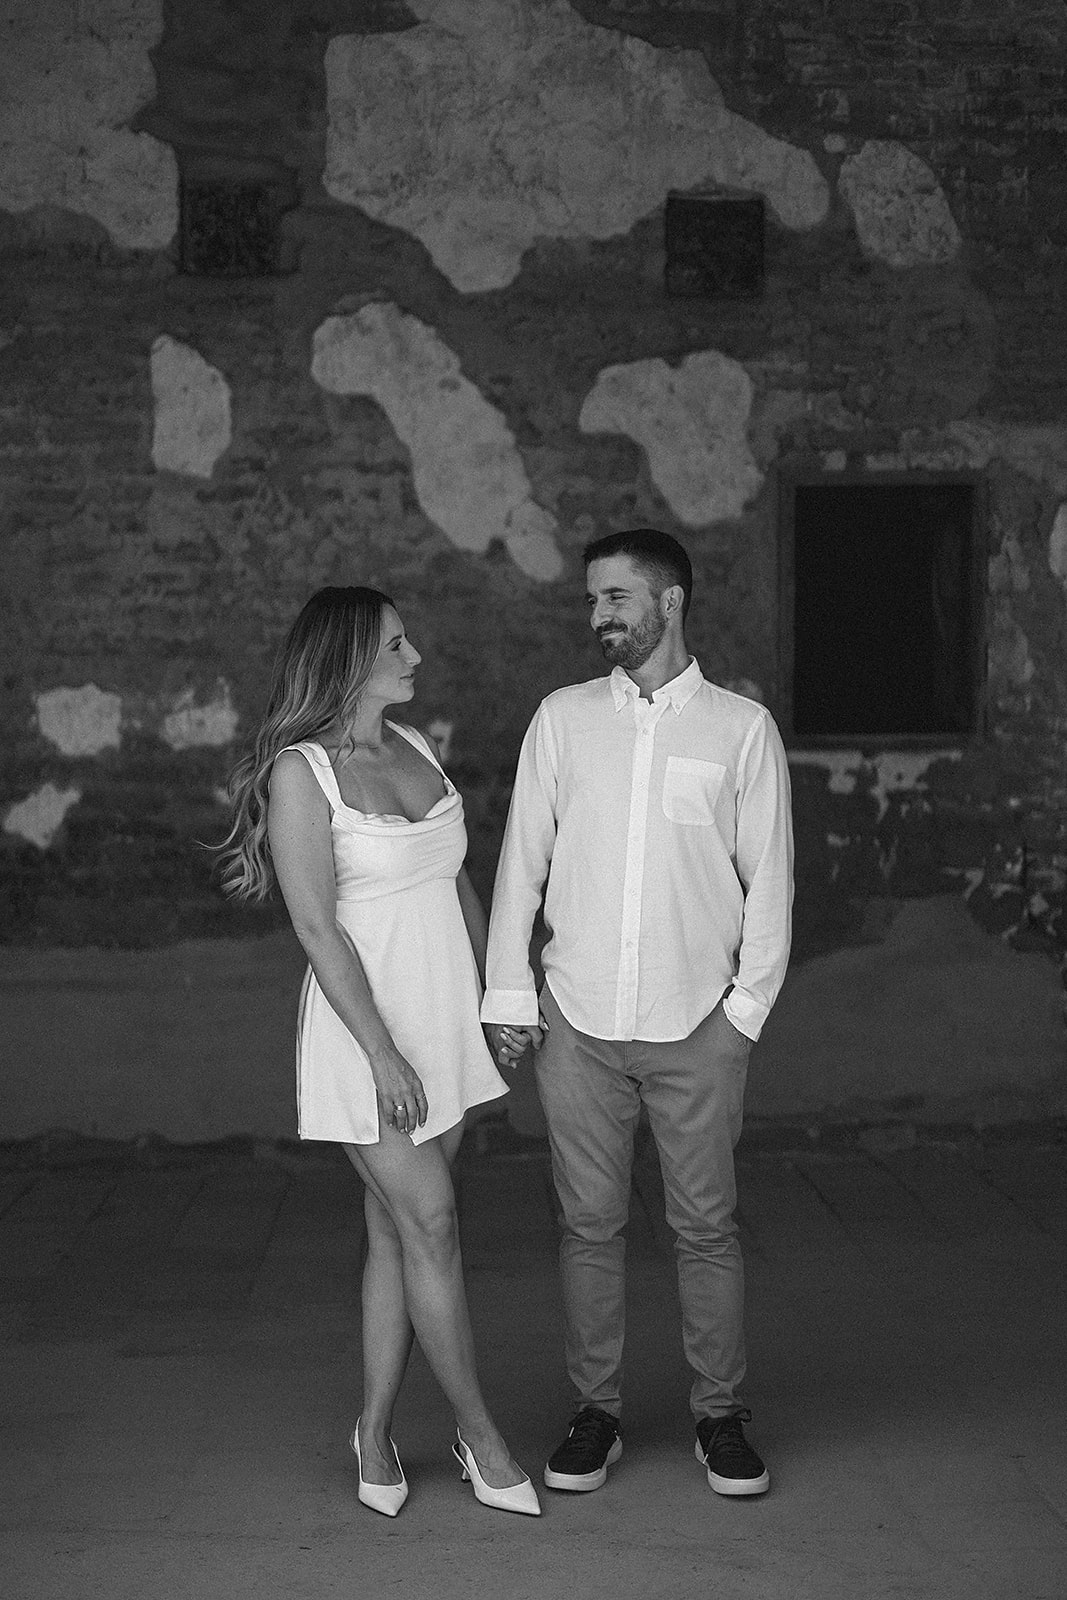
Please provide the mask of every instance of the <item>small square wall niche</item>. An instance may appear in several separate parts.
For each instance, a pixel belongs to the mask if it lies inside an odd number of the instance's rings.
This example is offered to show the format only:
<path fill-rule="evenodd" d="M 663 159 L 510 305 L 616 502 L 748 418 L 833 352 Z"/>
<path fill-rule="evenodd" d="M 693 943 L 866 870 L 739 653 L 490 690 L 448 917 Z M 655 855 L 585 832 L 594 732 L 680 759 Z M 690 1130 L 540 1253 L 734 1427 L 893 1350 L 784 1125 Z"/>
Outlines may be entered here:
<path fill-rule="evenodd" d="M 280 210 L 277 197 L 271 187 L 264 184 L 210 180 L 189 180 L 182 182 L 180 194 L 180 266 L 183 273 L 211 277 L 257 277 L 274 275 L 279 269 L 278 229 Z"/>
<path fill-rule="evenodd" d="M 740 299 L 760 296 L 764 281 L 764 204 L 761 196 L 742 197 L 717 195 L 669 194 L 666 203 L 666 290 L 670 296 L 695 298 Z"/>

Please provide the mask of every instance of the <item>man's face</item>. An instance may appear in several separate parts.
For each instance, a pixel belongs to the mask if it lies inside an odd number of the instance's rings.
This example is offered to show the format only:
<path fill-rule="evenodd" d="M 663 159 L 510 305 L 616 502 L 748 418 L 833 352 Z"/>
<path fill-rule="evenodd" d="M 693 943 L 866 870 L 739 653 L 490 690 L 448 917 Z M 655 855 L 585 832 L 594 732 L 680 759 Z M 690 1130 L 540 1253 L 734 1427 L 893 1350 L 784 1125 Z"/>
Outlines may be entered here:
<path fill-rule="evenodd" d="M 618 555 L 592 561 L 587 570 L 587 602 L 590 612 L 590 621 L 605 658 L 611 665 L 634 671 L 646 663 L 665 633 L 666 623 L 660 605 L 660 597 L 653 594 L 647 578 L 628 556 Z"/>

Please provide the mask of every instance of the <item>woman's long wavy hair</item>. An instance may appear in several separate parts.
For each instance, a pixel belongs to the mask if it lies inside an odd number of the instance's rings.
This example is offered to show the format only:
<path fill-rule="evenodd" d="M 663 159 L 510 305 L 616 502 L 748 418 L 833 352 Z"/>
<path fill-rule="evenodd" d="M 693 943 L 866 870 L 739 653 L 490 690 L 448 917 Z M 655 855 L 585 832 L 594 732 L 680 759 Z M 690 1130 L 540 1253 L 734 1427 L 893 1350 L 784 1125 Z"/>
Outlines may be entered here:
<path fill-rule="evenodd" d="M 337 722 L 346 727 L 355 713 L 381 644 L 383 607 L 394 604 L 388 596 L 372 587 L 324 587 L 311 596 L 290 628 L 275 663 L 267 707 L 250 751 L 234 767 L 227 786 L 233 824 L 225 840 L 216 848 L 221 858 L 221 882 L 232 897 L 260 902 L 268 897 L 275 881 L 267 833 L 267 810 L 270 776 L 275 757 L 286 746 L 315 737 Z"/>

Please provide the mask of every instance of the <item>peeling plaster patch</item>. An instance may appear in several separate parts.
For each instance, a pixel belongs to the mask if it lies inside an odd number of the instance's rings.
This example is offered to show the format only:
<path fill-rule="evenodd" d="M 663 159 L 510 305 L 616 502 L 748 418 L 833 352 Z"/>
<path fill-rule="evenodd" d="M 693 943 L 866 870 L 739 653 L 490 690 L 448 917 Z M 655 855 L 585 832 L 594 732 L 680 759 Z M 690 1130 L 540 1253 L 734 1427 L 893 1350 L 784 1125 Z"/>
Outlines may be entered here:
<path fill-rule="evenodd" d="M 523 253 L 537 238 L 605 238 L 624 233 L 662 204 L 668 191 L 716 184 L 763 194 L 780 224 L 793 230 L 816 227 L 830 207 L 827 186 L 811 153 L 786 144 L 728 110 L 702 56 L 696 50 L 658 49 L 626 33 L 586 23 L 564 0 L 407 0 L 420 24 L 402 32 L 334 36 L 325 51 L 328 125 L 324 182 L 329 194 L 417 237 L 458 290 L 474 292 L 503 287 L 517 276 Z"/>
<path fill-rule="evenodd" d="M 847 469 L 847 453 L 842 450 L 824 452 L 821 459 L 823 471 L 842 472 Z"/>
<path fill-rule="evenodd" d="M 1067 593 L 1067 503 L 1058 506 L 1049 537 L 1048 554 L 1050 571 L 1064 587 Z"/>
<path fill-rule="evenodd" d="M 374 303 L 351 315 L 328 318 L 314 333 L 312 369 L 313 379 L 331 393 L 368 395 L 381 406 L 401 441 L 411 452 L 414 487 L 424 513 L 458 548 L 485 553 L 494 539 L 502 541 L 520 569 L 532 578 L 549 582 L 563 571 L 554 517 L 533 499 L 531 486 L 513 436 L 504 418 L 461 373 L 459 360 L 431 328 L 391 304 Z"/>
<path fill-rule="evenodd" d="M 923 792 L 926 788 L 925 776 L 933 762 L 941 761 L 961 761 L 962 755 L 958 748 L 933 752 L 915 753 L 888 752 L 879 754 L 869 766 L 874 766 L 876 777 L 872 792 L 878 801 L 880 821 L 888 809 L 888 797 L 890 793 L 904 791 Z"/>
<path fill-rule="evenodd" d="M 119 747 L 122 704 L 120 696 L 100 690 L 91 682 L 77 689 L 59 688 L 39 694 L 36 698 L 37 721 L 42 735 L 64 755 L 70 757 L 95 756 L 105 749 Z"/>
<path fill-rule="evenodd" d="M 50 204 L 100 221 L 118 246 L 133 249 L 161 249 L 169 244 L 177 229 L 178 170 L 173 150 L 147 134 L 131 132 L 127 124 L 156 97 L 156 80 L 149 54 L 163 38 L 162 0 L 111 0 L 58 6 L 34 0 L 6 0 L 0 22 L 4 26 L 0 54 L 0 207 L 17 213 Z"/>
<path fill-rule="evenodd" d="M 232 438 L 230 392 L 223 375 L 192 349 L 164 335 L 154 341 L 151 354 L 151 377 L 155 407 L 152 455 L 156 469 L 209 479 L 220 456 L 228 449 Z"/>
<path fill-rule="evenodd" d="M 60 827 L 68 810 L 81 799 L 81 790 L 73 788 L 60 791 L 50 781 L 21 802 L 15 804 L 8 810 L 3 826 L 5 832 L 19 837 L 43 850 L 49 846 Z"/>
<path fill-rule="evenodd" d="M 904 791 L 921 792 L 926 790 L 925 775 L 933 761 L 940 759 L 961 759 L 959 750 L 934 754 L 890 752 L 880 754 L 867 766 L 873 766 L 876 776 L 872 791 L 878 802 L 880 821 L 888 809 L 888 797 L 890 793 Z"/>
<path fill-rule="evenodd" d="M 865 470 L 872 472 L 901 472 L 905 470 L 906 465 L 904 456 L 899 453 L 886 452 L 877 454 L 869 454 L 864 459 Z"/>
<path fill-rule="evenodd" d="M 807 752 L 791 750 L 787 753 L 789 766 L 816 766 L 826 768 L 829 773 L 828 787 L 832 793 L 849 794 L 855 790 L 857 782 L 857 770 L 863 763 L 863 757 L 859 751 L 821 751 Z"/>
<path fill-rule="evenodd" d="M 847 770 L 843 764 L 834 763 L 831 769 L 828 786 L 831 792 L 845 794 L 853 792 L 857 781 L 855 773 Z"/>
<path fill-rule="evenodd" d="M 559 577 L 563 569 L 562 557 L 556 542 L 557 523 L 552 514 L 531 499 L 526 499 L 507 514 L 505 521 L 504 543 L 517 566 L 528 576 L 543 582 L 549 582 Z"/>
<path fill-rule="evenodd" d="M 948 875 L 964 878 L 966 887 L 963 892 L 963 900 L 969 899 L 984 881 L 986 877 L 986 872 L 984 868 L 973 868 L 945 867 L 941 870 Z"/>
<path fill-rule="evenodd" d="M 948 760 L 957 761 L 962 759 L 960 750 L 952 749 L 929 752 L 881 752 L 870 761 L 859 751 L 835 750 L 802 752 L 791 750 L 788 754 L 789 765 L 823 766 L 829 773 L 828 788 L 832 793 L 851 794 L 857 788 L 861 775 L 870 774 L 875 780 L 868 790 L 878 801 L 878 821 L 886 814 L 889 793 L 901 791 L 921 792 L 926 789 L 925 776 L 933 762 Z"/>
<path fill-rule="evenodd" d="M 1007 609 L 1006 602 L 1000 601 L 996 608 L 996 624 L 990 640 L 989 651 L 990 676 L 1017 688 L 1024 688 L 1033 679 L 1036 669 L 1030 653 L 1028 638 Z"/>
<path fill-rule="evenodd" d="M 1026 557 L 1017 534 L 1012 528 L 1003 535 L 1000 550 L 989 559 L 989 584 L 991 593 L 997 595 L 1026 593 L 1030 587 L 1030 574 Z"/>
<path fill-rule="evenodd" d="M 451 743 L 454 731 L 454 722 L 438 718 L 429 724 L 427 730 L 429 734 L 436 742 L 439 748 L 442 762 L 448 762 L 451 750 Z"/>
<path fill-rule="evenodd" d="M 220 677 L 214 699 L 205 705 L 197 706 L 193 689 L 189 688 L 182 692 L 175 701 L 173 710 L 164 718 L 161 730 L 162 739 L 175 751 L 204 746 L 215 747 L 224 746 L 232 742 L 238 722 L 238 714 L 231 700 L 229 685 Z"/>
<path fill-rule="evenodd" d="M 741 364 L 712 350 L 688 355 L 675 370 L 658 358 L 609 367 L 600 372 L 580 411 L 579 426 L 585 433 L 620 432 L 634 439 L 646 452 L 652 479 L 679 519 L 692 527 L 737 518 L 762 486 L 763 477 L 750 451 L 746 430 L 754 392 L 753 382 Z"/>
<path fill-rule="evenodd" d="M 844 160 L 838 177 L 838 189 L 854 216 L 859 241 L 865 253 L 898 268 L 952 261 L 959 251 L 961 238 L 945 196 L 931 169 L 915 154 L 895 141 L 868 140 L 856 155 Z"/>

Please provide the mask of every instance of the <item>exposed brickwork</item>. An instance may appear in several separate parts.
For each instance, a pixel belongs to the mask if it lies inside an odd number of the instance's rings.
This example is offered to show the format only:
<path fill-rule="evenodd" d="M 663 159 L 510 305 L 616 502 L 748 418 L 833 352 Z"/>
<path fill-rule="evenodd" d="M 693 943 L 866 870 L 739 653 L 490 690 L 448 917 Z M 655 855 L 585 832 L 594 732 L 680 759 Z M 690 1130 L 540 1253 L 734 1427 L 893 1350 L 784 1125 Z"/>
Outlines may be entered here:
<path fill-rule="evenodd" d="M 1056 0 L 977 0 L 964 6 L 915 0 L 720 0 L 706 8 L 685 3 L 652 5 L 636 0 L 579 0 L 578 7 L 589 20 L 632 29 L 656 43 L 702 48 L 731 107 L 781 135 L 819 151 L 825 138 L 899 140 L 927 161 L 942 183 L 964 236 L 976 282 L 996 297 L 1002 359 L 988 397 L 1000 415 L 1058 409 L 1062 352 L 1067 342 L 1067 310 L 1062 293 L 1062 252 L 1067 239 L 1067 175 L 1062 158 L 1067 122 L 1067 10 Z"/>
<path fill-rule="evenodd" d="M 183 172 L 260 177 L 294 197 L 283 223 L 286 272 L 271 280 L 215 281 L 178 275 L 173 255 L 124 256 L 89 222 L 0 215 L 0 532 L 3 560 L 0 813 L 47 781 L 83 792 L 47 850 L 0 834 L 5 937 L 39 943 L 144 944 L 273 925 L 279 913 L 238 913 L 220 899 L 198 841 L 219 837 L 223 815 L 214 797 L 233 751 L 168 749 L 161 719 L 187 687 L 205 702 L 223 678 L 247 730 L 261 705 L 277 639 L 308 591 L 324 582 L 369 581 L 395 594 L 424 657 L 416 712 L 455 723 L 452 769 L 467 798 L 476 879 L 488 891 L 518 739 L 538 698 L 554 685 L 601 670 L 583 622 L 578 553 L 585 539 L 632 521 L 656 521 L 691 545 L 700 587 L 691 640 L 710 677 L 751 680 L 782 710 L 777 632 L 778 472 L 825 450 L 858 460 L 965 417 L 1006 425 L 1063 425 L 1067 319 L 1059 280 L 1067 184 L 1061 160 L 1067 20 L 1061 4 L 855 4 L 853 0 L 717 0 L 717 4 L 581 0 L 582 15 L 654 42 L 701 48 L 732 109 L 814 153 L 832 183 L 841 157 L 824 140 L 898 139 L 926 160 L 944 188 L 966 241 L 958 262 L 898 273 L 863 257 L 843 205 L 809 235 L 769 229 L 765 294 L 753 302 L 680 302 L 664 296 L 661 214 L 602 244 L 538 243 L 507 290 L 463 297 L 414 240 L 326 199 L 320 184 L 325 139 L 322 54 L 331 32 L 409 27 L 405 6 L 295 1 L 269 9 L 174 2 L 155 58 L 159 96 L 137 125 L 175 146 Z M 1067 485 L 995 463 L 987 472 L 991 566 L 988 737 L 960 761 L 933 765 L 921 791 L 891 793 L 883 812 L 863 777 L 849 795 L 832 792 L 825 768 L 797 767 L 799 955 L 878 936 L 878 907 L 887 897 L 962 892 L 984 927 L 1053 950 L 1063 941 L 1067 602 L 1047 560 L 1047 535 Z M 559 586 L 525 579 L 502 548 L 466 556 L 428 522 L 413 490 L 409 456 L 374 403 L 324 394 L 309 376 L 311 335 L 324 317 L 384 298 L 433 327 L 514 433 L 537 499 L 557 514 L 568 572 Z M 758 382 L 752 429 L 767 482 L 738 522 L 687 533 L 653 487 L 641 451 L 625 438 L 580 433 L 579 408 L 604 365 L 660 356 L 672 363 L 707 348 L 745 364 Z M 209 482 L 154 471 L 149 353 L 160 333 L 188 344 L 224 375 L 233 399 L 234 441 Z M 34 695 L 90 682 L 123 698 L 123 745 L 93 758 L 63 758 L 35 729 Z"/>

